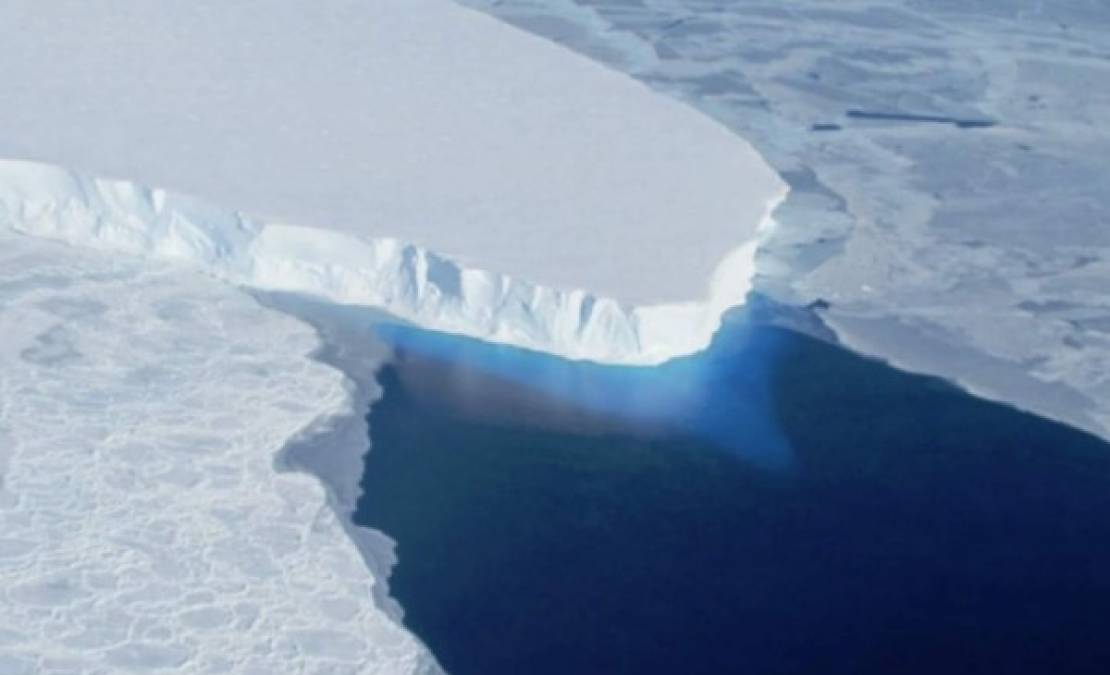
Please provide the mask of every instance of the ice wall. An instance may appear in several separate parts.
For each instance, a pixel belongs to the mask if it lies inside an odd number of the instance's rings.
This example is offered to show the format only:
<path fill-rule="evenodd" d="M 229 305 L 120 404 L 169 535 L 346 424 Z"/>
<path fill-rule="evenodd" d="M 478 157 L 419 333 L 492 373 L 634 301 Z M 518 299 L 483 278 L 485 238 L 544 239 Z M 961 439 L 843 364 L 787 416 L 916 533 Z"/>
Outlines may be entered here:
<path fill-rule="evenodd" d="M 550 289 L 585 289 L 598 296 L 597 310 L 608 317 L 603 297 L 636 306 L 704 301 L 715 269 L 728 252 L 754 238 L 760 221 L 785 185 L 743 138 L 685 104 L 558 45 L 446 0 L 320 0 L 310 5 L 289 0 L 113 0 L 110 10 L 79 0 L 8 0 L 0 4 L 0 157 L 35 161 L 169 189 L 277 222 L 306 224 L 371 239 L 393 237 L 476 269 L 494 271 Z M 556 301 L 576 310 L 586 299 L 573 294 Z M 532 290 L 515 287 L 507 297 L 530 296 Z"/>
<path fill-rule="evenodd" d="M 264 222 L 184 196 L 123 181 L 89 178 L 58 167 L 15 161 L 0 161 L 0 225 L 27 234 L 112 252 L 173 261 L 234 284 L 260 289 L 301 292 L 341 303 L 377 307 L 422 326 L 576 358 L 623 364 L 651 364 L 705 348 L 719 324 L 723 311 L 744 301 L 753 274 L 757 239 L 741 242 L 725 255 L 707 284 L 706 297 L 688 302 L 629 306 L 586 290 L 551 288 L 463 264 L 394 238 L 373 238 L 347 232 Z M 766 204 L 763 222 L 769 224 L 773 201 Z"/>

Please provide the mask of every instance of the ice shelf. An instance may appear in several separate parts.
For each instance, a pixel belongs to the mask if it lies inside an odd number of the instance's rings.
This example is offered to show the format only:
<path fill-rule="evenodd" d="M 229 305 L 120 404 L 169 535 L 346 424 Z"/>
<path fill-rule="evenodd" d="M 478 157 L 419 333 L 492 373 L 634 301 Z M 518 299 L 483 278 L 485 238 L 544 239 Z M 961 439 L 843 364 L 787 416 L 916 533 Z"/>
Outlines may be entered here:
<path fill-rule="evenodd" d="M 398 317 L 429 328 L 468 335 L 562 355 L 608 363 L 650 364 L 706 347 L 727 308 L 742 302 L 750 286 L 757 240 L 753 238 L 726 254 L 709 279 L 706 297 L 699 301 L 630 307 L 615 299 L 584 291 L 546 287 L 492 271 L 470 267 L 394 238 L 372 238 L 349 232 L 263 222 L 195 199 L 123 181 L 89 178 L 58 167 L 0 159 L 0 224 L 18 232 L 106 251 L 177 262 L 234 284 L 258 289 L 299 292 L 341 303 L 381 308 Z"/>
<path fill-rule="evenodd" d="M 790 196 L 774 214 L 779 225 L 761 246 L 754 291 L 789 305 L 819 304 L 823 318 L 843 344 L 907 369 L 945 377 L 976 393 L 1060 420 L 1110 439 L 1110 219 L 1110 133 L 1110 5 L 1103 2 L 1002 3 L 985 0 L 866 0 L 832 3 L 822 0 L 715 2 L 697 0 L 461 0 L 589 55 L 713 116 L 753 144 L 790 184 Z"/>
<path fill-rule="evenodd" d="M 741 302 L 747 290 L 758 231 L 787 188 L 746 141 L 692 108 L 571 51 L 446 0 L 380 0 L 358 4 L 327 0 L 306 12 L 300 3 L 147 2 L 122 0 L 109 12 L 78 2 L 13 1 L 0 8 L 0 77 L 7 103 L 0 111 L 0 155 L 73 168 L 86 175 L 114 177 L 190 195 L 241 212 L 269 223 L 252 243 L 253 282 L 290 289 L 324 283 L 346 301 L 382 300 L 420 323 L 570 356 L 617 362 L 650 363 L 704 346 L 722 307 Z M 368 276 L 413 279 L 405 300 L 399 288 L 374 290 Z M 334 232 L 323 235 L 275 223 L 300 223 Z M 113 216 L 136 219 L 119 203 L 110 205 Z M 60 206 L 74 196 L 54 193 Z M 182 241 L 172 253 L 185 257 Z"/>
<path fill-rule="evenodd" d="M 176 672 L 437 673 L 435 658 L 400 624 L 396 605 L 382 599 L 388 563 L 347 520 L 354 492 L 286 470 L 305 467 L 304 452 L 328 466 L 351 459 L 314 440 L 339 428 L 360 457 L 367 389 L 308 356 L 321 346 L 305 324 L 259 306 L 235 286 L 303 293 L 332 302 L 377 307 L 423 326 L 601 362 L 649 364 L 705 347 L 727 308 L 744 301 L 754 275 L 756 250 L 787 187 L 746 141 L 688 107 L 565 49 L 443 0 L 301 3 L 119 0 L 108 10 L 72 0 L 14 1 L 0 5 L 0 157 L 0 221 L 0 605 L 0 673 L 63 673 L 166 669 Z"/>

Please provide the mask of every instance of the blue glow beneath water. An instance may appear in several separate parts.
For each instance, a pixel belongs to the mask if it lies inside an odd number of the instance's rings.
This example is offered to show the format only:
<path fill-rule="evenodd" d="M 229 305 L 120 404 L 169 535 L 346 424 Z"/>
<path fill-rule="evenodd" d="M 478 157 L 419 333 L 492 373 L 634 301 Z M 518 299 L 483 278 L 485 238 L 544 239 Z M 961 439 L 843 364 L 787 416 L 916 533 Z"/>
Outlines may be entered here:
<path fill-rule="evenodd" d="M 789 445 L 779 425 L 771 400 L 770 377 L 780 346 L 775 334 L 737 322 L 730 327 L 728 341 L 717 341 L 704 354 L 676 359 L 655 367 L 608 366 L 584 362 L 573 362 L 541 353 L 482 342 L 463 337 L 430 332 L 397 324 L 382 325 L 378 332 L 381 338 L 406 357 L 414 356 L 444 364 L 438 375 L 449 375 L 450 382 L 444 385 L 455 404 L 487 395 L 492 380 L 515 385 L 541 397 L 548 412 L 558 403 L 604 419 L 628 432 L 637 430 L 655 435 L 687 435 L 723 448 L 762 468 L 788 471 L 794 464 Z"/>
<path fill-rule="evenodd" d="M 978 400 L 934 379 L 912 376 L 789 331 L 732 324 L 717 337 L 709 353 L 654 369 L 607 368 L 396 327 L 382 329 L 399 354 L 380 375 L 385 394 L 370 413 L 372 443 L 355 523 L 380 529 L 398 540 L 399 563 L 390 579 L 390 590 L 406 610 L 405 623 L 426 641 L 448 671 L 460 675 L 575 673 L 946 673 L 1105 673 L 1110 662 L 1110 447 L 1096 438 L 1000 405 Z"/>

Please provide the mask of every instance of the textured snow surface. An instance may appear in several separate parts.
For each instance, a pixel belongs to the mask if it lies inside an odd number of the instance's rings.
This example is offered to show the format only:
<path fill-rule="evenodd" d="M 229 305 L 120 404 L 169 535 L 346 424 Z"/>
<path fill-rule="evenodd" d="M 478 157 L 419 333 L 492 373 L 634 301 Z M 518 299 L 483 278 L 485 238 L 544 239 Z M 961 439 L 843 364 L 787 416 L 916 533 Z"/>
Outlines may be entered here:
<path fill-rule="evenodd" d="M 774 214 L 779 226 L 761 248 L 755 290 L 791 305 L 825 300 L 824 318 L 846 344 L 911 369 L 954 379 L 977 393 L 1016 404 L 1110 438 L 1110 131 L 1110 4 L 1100 0 L 1005 2 L 994 0 L 760 0 L 707 2 L 703 0 L 463 0 L 629 73 L 654 88 L 697 106 L 752 142 L 790 184 L 790 196 Z M 928 120 L 867 119 L 850 111 L 889 113 L 995 123 L 971 128 Z"/>
<path fill-rule="evenodd" d="M 233 288 L 172 267 L 90 253 L 0 230 L 0 503 L 0 671 L 6 675 L 29 673 L 203 672 L 208 673 L 408 673 L 434 670 L 434 663 L 423 647 L 377 607 L 371 597 L 375 582 L 314 477 L 275 471 L 275 453 L 301 430 L 348 411 L 351 396 L 341 374 L 306 357 L 318 344 L 309 327 L 262 307 Z"/>
<path fill-rule="evenodd" d="M 725 255 L 708 283 L 708 297 L 699 301 L 630 308 L 618 302 L 583 291 L 547 288 L 496 273 L 462 267 L 458 263 L 391 238 L 372 239 L 355 234 L 305 227 L 264 223 L 188 198 L 121 181 L 86 178 L 57 167 L 0 160 L 0 225 L 28 234 L 108 251 L 175 260 L 221 279 L 259 289 L 303 292 L 338 302 L 376 307 L 429 328 L 455 332 L 572 357 L 612 363 L 654 363 L 706 347 L 726 309 L 743 302 L 754 271 L 755 238 Z"/>
<path fill-rule="evenodd" d="M 309 4 L 287 0 L 114 0 L 107 6 L 82 0 L 6 0 L 0 4 L 0 157 L 33 160 L 165 188 L 275 221 L 316 226 L 373 237 L 393 237 L 460 262 L 466 268 L 494 271 L 547 288 L 581 289 L 634 306 L 701 301 L 723 256 L 752 239 L 765 213 L 786 187 L 747 142 L 704 114 L 575 53 L 446 0 L 321 0 Z"/>

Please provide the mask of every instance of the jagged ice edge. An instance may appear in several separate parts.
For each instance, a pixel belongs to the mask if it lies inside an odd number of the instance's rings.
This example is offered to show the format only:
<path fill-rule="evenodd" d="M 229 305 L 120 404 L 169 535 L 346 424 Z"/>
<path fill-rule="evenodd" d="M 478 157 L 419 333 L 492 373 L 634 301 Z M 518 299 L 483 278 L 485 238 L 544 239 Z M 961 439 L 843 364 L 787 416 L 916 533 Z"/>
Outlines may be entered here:
<path fill-rule="evenodd" d="M 752 285 L 758 243 L 774 224 L 770 214 L 785 197 L 785 191 L 767 202 L 756 239 L 742 242 L 722 259 L 709 282 L 706 300 L 632 307 L 581 289 L 554 289 L 494 272 L 473 268 L 393 237 L 374 238 L 317 228 L 265 222 L 193 198 L 123 180 L 93 178 L 59 167 L 17 160 L 0 160 L 0 224 L 21 233 L 98 249 L 184 263 L 227 282 L 256 289 L 305 293 L 339 303 L 377 307 L 422 327 L 555 354 L 569 358 L 624 365 L 652 365 L 706 348 L 727 309 L 743 303 Z"/>

